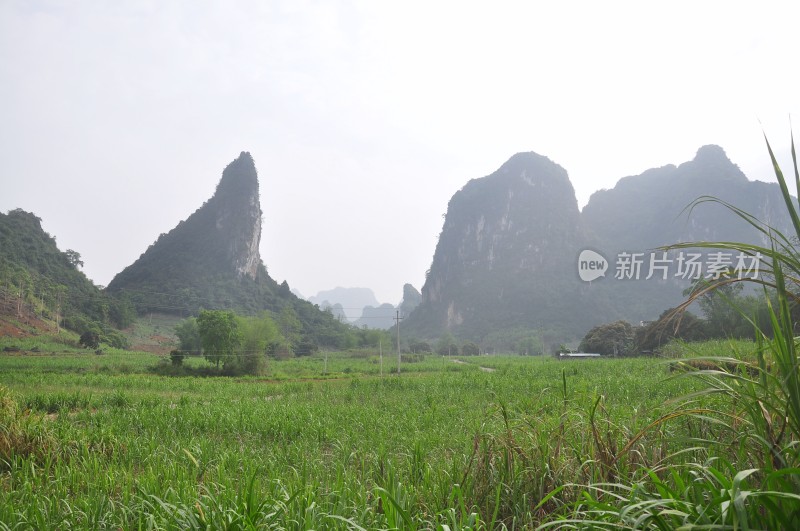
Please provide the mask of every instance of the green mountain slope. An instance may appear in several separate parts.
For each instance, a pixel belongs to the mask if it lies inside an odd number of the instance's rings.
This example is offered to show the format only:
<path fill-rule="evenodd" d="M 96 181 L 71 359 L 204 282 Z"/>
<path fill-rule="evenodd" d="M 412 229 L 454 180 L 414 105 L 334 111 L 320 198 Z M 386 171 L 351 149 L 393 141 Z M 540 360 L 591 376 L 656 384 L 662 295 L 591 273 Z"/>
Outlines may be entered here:
<path fill-rule="evenodd" d="M 166 234 L 162 234 L 135 262 L 116 275 L 107 288 L 107 292 L 132 300 L 139 312 L 155 311 L 187 316 L 195 314 L 201 309 L 232 309 L 244 315 L 266 310 L 277 314 L 288 311 L 295 314 L 308 335 L 325 345 L 338 345 L 347 334 L 347 327 L 309 302 L 298 299 L 291 291 L 287 283 L 279 284 L 269 276 L 259 254 L 262 212 L 260 207 L 258 178 L 255 164 L 249 153 L 244 152 L 225 168 L 214 195 L 190 216 Z"/>
<path fill-rule="evenodd" d="M 135 314 L 125 300 L 109 298 L 79 270 L 80 255 L 71 249 L 64 252 L 58 249 L 55 239 L 41 228 L 41 219 L 32 213 L 18 209 L 0 215 L 0 287 L 6 296 L 12 296 L 42 317 L 81 333 L 91 327 L 100 328 L 111 325 L 119 327 L 128 326 Z"/>

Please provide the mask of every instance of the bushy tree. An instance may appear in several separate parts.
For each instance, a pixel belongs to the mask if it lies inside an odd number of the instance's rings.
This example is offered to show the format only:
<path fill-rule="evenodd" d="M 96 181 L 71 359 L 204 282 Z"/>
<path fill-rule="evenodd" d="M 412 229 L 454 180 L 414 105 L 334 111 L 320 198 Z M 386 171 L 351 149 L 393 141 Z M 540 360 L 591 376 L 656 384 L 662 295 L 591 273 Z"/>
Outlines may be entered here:
<path fill-rule="evenodd" d="M 706 322 L 700 319 L 690 312 L 680 312 L 673 308 L 663 312 L 658 320 L 638 328 L 635 332 L 634 351 L 638 353 L 652 352 L 673 339 L 680 339 L 686 341 L 700 341 L 708 337 Z"/>
<path fill-rule="evenodd" d="M 632 353 L 634 338 L 634 331 L 632 325 L 624 320 L 620 320 L 615 322 L 598 326 L 591 329 L 581 341 L 579 349 L 584 352 L 598 353 L 604 355 L 627 355 Z"/>
<path fill-rule="evenodd" d="M 520 340 L 517 345 L 517 353 L 520 355 L 539 355 L 543 353 L 544 349 L 542 342 L 537 336 L 529 336 Z"/>
<path fill-rule="evenodd" d="M 753 339 L 755 332 L 754 322 L 762 332 L 768 333 L 771 327 L 769 319 L 767 299 L 743 294 L 743 284 L 739 282 L 731 282 L 730 279 L 722 278 L 717 281 L 702 279 L 697 283 L 683 292 L 685 296 L 693 297 L 700 307 L 706 319 L 706 338 L 728 338 Z"/>
<path fill-rule="evenodd" d="M 449 331 L 445 331 L 436 344 L 436 352 L 442 356 L 455 355 L 459 353 L 459 347 L 457 342 L 454 337 Z"/>
<path fill-rule="evenodd" d="M 468 341 L 462 345 L 461 350 L 461 354 L 465 356 L 475 356 L 480 354 L 480 348 L 475 342 Z"/>
<path fill-rule="evenodd" d="M 175 333 L 180 341 L 179 346 L 180 350 L 189 353 L 200 354 L 202 347 L 197 321 L 195 317 L 191 317 L 178 324 L 175 328 Z"/>
<path fill-rule="evenodd" d="M 695 297 L 706 319 L 707 335 L 714 338 L 741 337 L 743 323 L 747 319 L 736 309 L 742 301 L 742 291 L 744 287 L 742 283 L 730 283 L 723 278 L 718 281 L 702 279 L 690 288 L 683 291 L 684 296 Z M 753 329 L 750 325 L 748 330 L 744 331 L 744 337 L 752 337 Z"/>
<path fill-rule="evenodd" d="M 79 344 L 85 348 L 95 349 L 99 348 L 100 344 L 100 334 L 95 331 L 87 331 L 80 335 Z"/>
<path fill-rule="evenodd" d="M 219 368 L 221 362 L 225 365 L 235 364 L 237 351 L 242 341 L 242 336 L 236 316 L 232 311 L 214 310 L 202 310 L 197 319 L 198 330 L 205 358 Z"/>
<path fill-rule="evenodd" d="M 182 366 L 185 355 L 183 351 L 179 350 L 172 350 L 170 353 L 170 359 L 173 366 L 178 367 Z"/>
<path fill-rule="evenodd" d="M 392 344 L 392 336 L 390 331 L 377 329 L 364 328 L 355 329 L 354 332 L 358 338 L 358 346 L 363 347 L 378 348 L 381 343 L 386 348 Z"/>
<path fill-rule="evenodd" d="M 283 338 L 277 325 L 268 312 L 264 312 L 254 317 L 238 317 L 239 325 L 242 335 L 242 348 L 245 353 L 266 355 L 268 345 Z"/>
<path fill-rule="evenodd" d="M 296 312 L 292 307 L 287 305 L 283 307 L 277 318 L 277 323 L 282 335 L 289 343 L 293 345 L 301 339 L 301 334 L 303 327 Z"/>
<path fill-rule="evenodd" d="M 284 341 L 277 325 L 268 312 L 263 312 L 259 315 L 252 317 L 238 317 L 239 325 L 242 335 L 241 351 L 238 362 L 240 371 L 248 374 L 259 375 L 266 371 L 267 357 L 271 345 Z"/>
<path fill-rule="evenodd" d="M 311 355 L 315 353 L 319 350 L 319 346 L 313 339 L 308 337 L 303 337 L 295 346 L 294 353 L 298 356 L 307 356 Z"/>
<path fill-rule="evenodd" d="M 76 268 L 82 267 L 85 265 L 81 259 L 81 255 L 77 252 L 71 249 L 67 249 L 64 253 L 67 259 L 72 266 Z"/>

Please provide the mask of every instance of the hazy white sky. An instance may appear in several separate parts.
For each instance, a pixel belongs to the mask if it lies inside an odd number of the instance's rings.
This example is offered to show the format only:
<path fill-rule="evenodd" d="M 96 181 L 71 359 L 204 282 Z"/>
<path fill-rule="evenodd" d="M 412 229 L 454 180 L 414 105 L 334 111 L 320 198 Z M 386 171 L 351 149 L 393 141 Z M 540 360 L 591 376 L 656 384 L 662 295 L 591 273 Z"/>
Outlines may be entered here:
<path fill-rule="evenodd" d="M 781 152 L 788 150 L 789 115 L 800 116 L 800 43 L 793 2 L 746 1 L 590 2 L 158 1 L 68 1 L 0 0 L 0 212 L 18 208 L 35 212 L 62 248 L 81 252 L 87 276 L 102 286 L 212 195 L 223 168 L 243 150 L 252 152 L 259 172 L 264 220 L 261 253 L 271 275 L 308 295 L 337 286 L 371 287 L 381 301 L 398 303 L 405 281 L 420 289 L 431 260 L 449 198 L 470 179 L 490 174 L 517 151 L 537 151 L 567 169 L 582 207 L 594 190 L 612 187 L 618 179 L 657 166 L 690 160 L 701 144 L 720 144 L 751 179 L 770 180 L 761 127 Z"/>

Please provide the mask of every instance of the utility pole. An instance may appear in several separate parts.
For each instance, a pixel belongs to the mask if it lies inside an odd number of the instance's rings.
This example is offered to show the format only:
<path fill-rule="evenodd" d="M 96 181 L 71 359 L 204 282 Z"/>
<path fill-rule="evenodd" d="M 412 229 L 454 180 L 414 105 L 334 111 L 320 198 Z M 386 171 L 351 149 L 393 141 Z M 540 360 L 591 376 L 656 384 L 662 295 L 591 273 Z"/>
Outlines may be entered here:
<path fill-rule="evenodd" d="M 401 371 L 401 360 L 400 341 L 399 322 L 403 319 L 399 314 L 399 308 L 396 312 L 396 317 L 394 318 L 396 322 L 397 345 L 398 367 L 398 376 Z"/>
<path fill-rule="evenodd" d="M 382 349 L 382 341 L 379 341 L 379 348 L 380 368 L 380 375 L 382 379 L 383 370 Z"/>
<path fill-rule="evenodd" d="M 56 324 L 57 334 L 60 334 L 60 324 L 61 300 L 61 296 L 62 294 L 60 289 L 57 289 L 57 295 L 56 318 Z"/>
<path fill-rule="evenodd" d="M 17 317 L 20 318 L 22 317 L 21 308 L 22 310 L 22 304 L 23 290 L 22 285 L 21 283 L 18 291 L 17 308 Z"/>

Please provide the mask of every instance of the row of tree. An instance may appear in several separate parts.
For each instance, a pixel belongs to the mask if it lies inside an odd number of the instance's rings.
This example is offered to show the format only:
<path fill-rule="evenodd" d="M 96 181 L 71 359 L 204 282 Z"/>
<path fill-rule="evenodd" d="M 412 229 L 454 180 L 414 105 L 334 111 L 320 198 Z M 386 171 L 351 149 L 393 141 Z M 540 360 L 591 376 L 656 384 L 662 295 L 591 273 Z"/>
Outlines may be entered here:
<path fill-rule="evenodd" d="M 703 318 L 698 317 L 684 308 L 672 308 L 663 312 L 658 320 L 636 327 L 625 321 L 617 321 L 592 328 L 584 337 L 579 347 L 582 352 L 592 352 L 604 355 L 617 355 L 622 356 L 652 353 L 671 340 L 696 341 L 731 338 L 740 339 L 753 339 L 757 329 L 769 335 L 770 329 L 768 298 L 743 294 L 744 283 L 723 281 L 714 283 L 702 281 L 684 291 L 684 295 L 693 299 L 703 314 Z"/>
<path fill-rule="evenodd" d="M 268 358 L 287 358 L 295 356 L 308 356 L 319 350 L 320 346 L 312 336 L 303 333 L 303 327 L 292 306 L 286 306 L 276 315 L 265 311 L 255 316 L 241 316 L 230 310 L 201 310 L 198 316 L 185 319 L 174 329 L 180 341 L 180 349 L 172 355 L 173 363 L 180 364 L 184 355 L 201 355 L 218 370 L 226 374 L 263 374 Z M 386 331 L 350 328 L 349 333 L 353 348 L 378 347 L 381 342 L 386 345 L 390 344 L 390 337 Z"/>

